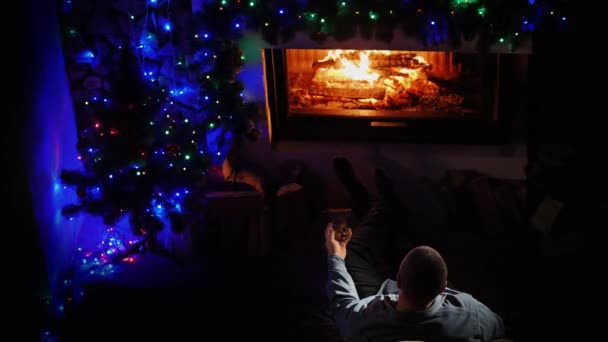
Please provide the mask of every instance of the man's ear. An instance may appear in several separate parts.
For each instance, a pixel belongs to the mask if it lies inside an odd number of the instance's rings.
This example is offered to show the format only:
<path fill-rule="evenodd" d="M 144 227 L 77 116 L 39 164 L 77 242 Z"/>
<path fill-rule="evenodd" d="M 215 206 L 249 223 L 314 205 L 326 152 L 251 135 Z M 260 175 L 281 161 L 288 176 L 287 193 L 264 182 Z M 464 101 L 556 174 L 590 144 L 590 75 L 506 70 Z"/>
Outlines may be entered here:
<path fill-rule="evenodd" d="M 448 285 L 448 281 L 446 280 L 444 283 L 444 285 L 442 291 L 446 289 Z"/>

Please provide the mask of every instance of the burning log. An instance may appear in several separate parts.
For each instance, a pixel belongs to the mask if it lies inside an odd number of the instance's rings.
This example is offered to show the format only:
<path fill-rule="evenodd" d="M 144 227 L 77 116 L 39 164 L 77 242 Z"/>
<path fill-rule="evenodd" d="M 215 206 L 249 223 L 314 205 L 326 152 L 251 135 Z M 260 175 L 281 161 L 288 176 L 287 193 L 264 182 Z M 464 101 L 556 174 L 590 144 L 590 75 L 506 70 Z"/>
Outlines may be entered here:
<path fill-rule="evenodd" d="M 312 66 L 314 70 L 316 70 L 322 68 L 326 68 L 331 67 L 338 66 L 340 61 L 337 59 L 332 59 L 328 60 L 318 60 L 313 62 Z"/>
<path fill-rule="evenodd" d="M 310 95 L 324 96 L 329 97 L 347 98 L 364 99 L 366 98 L 383 99 L 387 90 L 383 87 L 337 87 L 332 87 L 312 85 L 308 91 Z"/>
<path fill-rule="evenodd" d="M 369 67 L 373 69 L 392 68 L 400 68 L 421 69 L 430 70 L 432 66 L 426 63 L 422 60 L 414 53 L 401 53 L 389 54 L 373 51 L 369 53 Z M 340 68 L 341 60 L 344 59 L 351 61 L 360 61 L 360 56 L 358 51 L 340 54 L 341 55 L 314 61 L 312 64 L 313 69 L 326 68 Z"/>

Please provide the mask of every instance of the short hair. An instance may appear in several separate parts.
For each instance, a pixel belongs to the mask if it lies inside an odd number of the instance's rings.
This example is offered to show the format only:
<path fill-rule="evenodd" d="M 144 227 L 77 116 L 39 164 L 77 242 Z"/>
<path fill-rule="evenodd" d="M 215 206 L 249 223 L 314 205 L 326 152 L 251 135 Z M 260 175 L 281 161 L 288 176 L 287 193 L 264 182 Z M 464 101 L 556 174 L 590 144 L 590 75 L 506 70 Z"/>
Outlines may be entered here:
<path fill-rule="evenodd" d="M 399 270 L 399 276 L 400 288 L 404 294 L 414 305 L 421 306 L 429 303 L 440 293 L 444 290 L 447 279 L 447 267 L 441 255 L 434 249 L 428 246 L 418 246 L 410 251 L 402 260 Z"/>

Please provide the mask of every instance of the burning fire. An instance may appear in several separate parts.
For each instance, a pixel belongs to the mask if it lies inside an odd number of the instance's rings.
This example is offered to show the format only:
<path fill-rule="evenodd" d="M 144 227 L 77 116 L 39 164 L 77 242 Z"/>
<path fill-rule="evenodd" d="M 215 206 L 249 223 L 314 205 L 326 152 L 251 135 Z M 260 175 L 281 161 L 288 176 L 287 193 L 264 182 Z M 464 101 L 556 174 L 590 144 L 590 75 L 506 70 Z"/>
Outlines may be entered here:
<path fill-rule="evenodd" d="M 421 56 L 413 52 L 382 50 L 337 50 L 328 50 L 327 56 L 312 63 L 314 74 L 310 83 L 298 85 L 298 81 L 290 83 L 290 101 L 298 106 L 309 107 L 314 106 L 319 103 L 336 102 L 340 108 L 355 109 L 402 109 L 428 107 L 439 109 L 461 105 L 463 97 L 454 93 L 443 93 L 439 85 L 430 78 L 430 72 L 433 66 Z"/>
<path fill-rule="evenodd" d="M 328 68 L 322 67 L 316 73 L 315 77 L 330 79 L 339 80 L 366 81 L 376 81 L 381 75 L 370 70 L 369 51 L 359 51 L 359 61 L 351 60 L 343 56 L 343 50 L 337 49 L 339 50 L 330 50 L 327 56 L 318 62 L 321 63 L 325 63 L 333 61 L 338 61 L 338 67 L 332 67 Z"/>

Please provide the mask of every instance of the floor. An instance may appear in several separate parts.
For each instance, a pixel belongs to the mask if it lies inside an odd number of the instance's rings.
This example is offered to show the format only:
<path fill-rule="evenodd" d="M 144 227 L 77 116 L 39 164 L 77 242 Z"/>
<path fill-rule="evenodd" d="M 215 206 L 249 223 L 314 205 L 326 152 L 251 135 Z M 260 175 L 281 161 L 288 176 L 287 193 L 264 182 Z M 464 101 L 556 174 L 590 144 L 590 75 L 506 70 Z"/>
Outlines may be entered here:
<path fill-rule="evenodd" d="M 336 329 L 327 312 L 327 303 L 324 288 L 326 276 L 325 254 L 321 221 L 306 224 L 292 224 L 275 232 L 270 254 L 265 256 L 251 256 L 242 245 L 230 250 L 214 250 L 211 245 L 200 263 L 189 267 L 177 266 L 165 258 L 147 254 L 129 270 L 125 270 L 110 283 L 91 285 L 82 303 L 65 314 L 69 318 L 62 322 L 62 341 L 99 341 L 118 340 L 141 341 L 160 338 L 179 341 L 199 340 L 204 337 L 219 340 L 250 339 L 304 341 L 341 341 Z M 541 259 L 533 258 L 536 248 L 535 240 L 526 233 L 518 232 L 504 236 L 489 237 L 473 230 L 461 231 L 439 228 L 427 229 L 419 232 L 421 243 L 433 246 L 443 254 L 449 269 L 449 280 L 454 288 L 470 293 L 502 316 L 511 338 L 516 341 L 539 334 L 540 328 L 551 329 L 552 323 L 565 320 L 564 315 L 548 314 L 544 306 L 552 302 L 541 296 L 546 286 L 543 282 L 547 273 L 557 276 L 561 264 L 553 263 L 553 270 L 537 263 Z M 554 292 L 564 288 L 559 286 L 551 286 Z M 549 306 L 553 310 L 557 304 Z"/>
<path fill-rule="evenodd" d="M 283 235 L 282 240 L 275 240 L 270 256 L 256 257 L 226 251 L 208 255 L 204 263 L 193 268 L 176 270 L 176 266 L 157 256 L 146 256 L 147 260 L 138 262 L 136 268 L 116 277 L 111 284 L 98 284 L 90 287 L 82 303 L 71 313 L 65 323 L 63 341 L 117 340 L 141 341 L 161 337 L 179 341 L 200 340 L 201 336 L 217 339 L 259 338 L 266 339 L 287 339 L 293 341 L 341 341 L 332 320 L 327 314 L 327 303 L 324 291 L 325 276 L 325 254 L 322 237 L 323 225 L 312 224 L 294 228 Z M 473 293 L 502 313 L 508 312 L 506 291 L 507 285 L 494 267 L 505 259 L 479 258 L 480 253 L 500 253 L 472 239 L 460 236 L 459 240 L 444 235 L 445 239 L 426 240 L 444 252 L 450 267 L 450 279 L 456 288 Z"/>
<path fill-rule="evenodd" d="M 207 337 L 216 340 L 247 338 L 286 339 L 293 341 L 340 341 L 334 325 L 326 314 L 327 304 L 324 291 L 325 273 L 325 254 L 320 228 L 303 227 L 297 228 L 292 226 L 292 230 L 280 240 L 275 240 L 270 254 L 262 257 L 248 255 L 245 248 L 236 249 L 241 252 L 214 251 L 207 254 L 202 264 L 189 267 L 177 266 L 164 258 L 153 255 L 146 255 L 129 270 L 123 270 L 108 284 L 97 284 L 90 286 L 82 303 L 66 315 L 68 319 L 64 323 L 62 341 L 98 341 L 117 340 L 142 341 L 161 337 L 178 341 L 200 340 Z"/>

